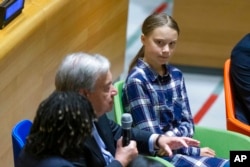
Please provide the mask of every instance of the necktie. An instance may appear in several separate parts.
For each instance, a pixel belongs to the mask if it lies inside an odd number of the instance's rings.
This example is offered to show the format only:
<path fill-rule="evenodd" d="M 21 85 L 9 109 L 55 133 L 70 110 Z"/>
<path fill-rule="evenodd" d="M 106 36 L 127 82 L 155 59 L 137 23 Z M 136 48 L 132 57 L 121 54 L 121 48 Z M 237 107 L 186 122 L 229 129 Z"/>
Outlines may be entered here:
<path fill-rule="evenodd" d="M 95 124 L 93 124 L 93 133 L 92 133 L 101 150 L 104 158 L 106 162 L 107 166 L 114 158 L 110 152 L 106 150 L 106 146 L 105 144 L 99 135 L 97 130 Z"/>

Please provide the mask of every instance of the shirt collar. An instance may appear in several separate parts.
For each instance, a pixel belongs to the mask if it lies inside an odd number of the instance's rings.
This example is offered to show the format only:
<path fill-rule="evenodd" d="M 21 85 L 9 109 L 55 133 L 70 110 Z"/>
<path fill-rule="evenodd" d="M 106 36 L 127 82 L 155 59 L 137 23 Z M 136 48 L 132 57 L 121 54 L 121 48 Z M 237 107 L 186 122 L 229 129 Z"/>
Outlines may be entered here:
<path fill-rule="evenodd" d="M 169 74 L 168 65 L 166 64 L 163 65 L 165 66 L 167 73 L 163 76 L 161 76 L 150 67 L 149 64 L 142 60 L 144 59 L 140 58 L 139 58 L 137 62 L 137 66 L 140 68 L 144 70 L 146 76 L 152 81 L 156 81 L 158 78 L 163 79 L 169 80 L 170 76 Z"/>

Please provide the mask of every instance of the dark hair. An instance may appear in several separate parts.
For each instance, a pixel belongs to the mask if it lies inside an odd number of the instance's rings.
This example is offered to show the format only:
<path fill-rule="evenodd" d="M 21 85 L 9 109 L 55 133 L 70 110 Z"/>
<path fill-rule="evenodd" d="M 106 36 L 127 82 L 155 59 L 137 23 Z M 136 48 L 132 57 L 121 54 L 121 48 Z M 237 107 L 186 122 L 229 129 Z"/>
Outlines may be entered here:
<path fill-rule="evenodd" d="M 166 25 L 173 29 L 177 31 L 178 35 L 180 34 L 180 30 L 177 23 L 174 19 L 174 18 L 170 16 L 165 13 L 154 13 L 150 15 L 144 20 L 144 21 L 142 25 L 142 33 L 146 36 L 151 34 L 153 30 L 159 27 Z M 144 46 L 142 46 L 139 51 L 136 55 L 131 62 L 128 72 L 132 71 L 131 70 L 135 65 L 139 57 L 144 57 Z"/>
<path fill-rule="evenodd" d="M 162 164 L 162 163 L 155 160 L 149 158 L 145 156 L 140 155 L 138 156 L 134 159 L 132 160 L 128 166 L 129 167 L 164 167 L 166 166 Z"/>
<path fill-rule="evenodd" d="M 63 92 L 59 91 L 54 91 L 48 98 L 41 102 L 37 110 L 30 133 L 27 139 L 27 143 L 25 147 L 25 150 L 32 155 L 41 158 L 48 156 L 59 156 L 70 159 L 78 157 L 83 154 L 83 148 L 81 145 L 86 137 L 91 135 L 92 129 L 92 122 L 95 117 L 93 109 L 90 102 L 83 96 L 75 92 L 71 91 L 67 91 Z"/>

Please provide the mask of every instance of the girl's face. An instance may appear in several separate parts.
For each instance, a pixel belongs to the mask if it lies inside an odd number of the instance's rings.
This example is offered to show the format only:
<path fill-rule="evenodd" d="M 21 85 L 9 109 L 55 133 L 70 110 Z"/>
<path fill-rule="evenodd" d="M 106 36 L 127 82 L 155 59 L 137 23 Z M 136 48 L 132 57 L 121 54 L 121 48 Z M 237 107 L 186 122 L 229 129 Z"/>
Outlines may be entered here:
<path fill-rule="evenodd" d="M 164 64 L 168 63 L 175 49 L 178 37 L 178 35 L 177 31 L 171 28 L 166 25 L 154 29 L 150 34 L 146 35 L 148 36 L 143 35 L 141 36 L 141 40 L 144 46 L 144 59 L 147 63 L 153 67 L 157 68 Z"/>

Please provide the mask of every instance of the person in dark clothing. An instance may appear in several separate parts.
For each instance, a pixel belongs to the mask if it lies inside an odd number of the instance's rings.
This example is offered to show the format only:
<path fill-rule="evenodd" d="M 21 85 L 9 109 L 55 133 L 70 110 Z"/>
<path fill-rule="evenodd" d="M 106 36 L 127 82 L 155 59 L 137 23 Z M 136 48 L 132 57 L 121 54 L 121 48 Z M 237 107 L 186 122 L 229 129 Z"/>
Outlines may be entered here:
<path fill-rule="evenodd" d="M 230 77 L 231 79 L 232 89 L 234 97 L 235 106 L 236 114 L 236 118 L 242 122 L 248 125 L 250 125 L 250 33 L 248 33 L 236 44 L 231 53 Z"/>
<path fill-rule="evenodd" d="M 145 156 L 142 156 L 140 155 L 138 156 L 134 159 L 131 162 L 128 166 L 129 167 L 164 167 L 166 166 L 158 161 L 156 161 Z"/>
<path fill-rule="evenodd" d="M 83 96 L 73 91 L 55 91 L 50 96 L 40 103 L 29 134 L 27 138 L 27 141 L 25 146 L 21 153 L 17 162 L 17 167 L 72 167 L 76 166 L 83 167 L 87 166 L 83 163 L 85 152 L 82 146 L 87 137 L 91 136 L 93 126 L 92 122 L 96 119 L 91 103 Z"/>

